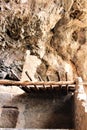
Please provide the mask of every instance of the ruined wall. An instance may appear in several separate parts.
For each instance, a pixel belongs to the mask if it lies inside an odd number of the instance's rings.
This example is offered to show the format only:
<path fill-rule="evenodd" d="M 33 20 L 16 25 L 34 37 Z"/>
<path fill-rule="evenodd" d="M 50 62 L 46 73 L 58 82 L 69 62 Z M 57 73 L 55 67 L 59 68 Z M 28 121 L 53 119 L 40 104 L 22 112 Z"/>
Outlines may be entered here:
<path fill-rule="evenodd" d="M 0 86 L 0 128 L 16 128 L 17 130 L 20 129 L 27 129 L 32 128 L 37 129 L 41 128 L 46 129 L 62 129 L 62 130 L 66 129 L 68 130 L 70 127 L 70 129 L 74 127 L 73 124 L 74 124 L 73 117 L 73 97 L 70 97 L 70 98 L 66 96 L 58 94 L 58 91 L 53 90 L 43 91 L 38 91 L 36 92 L 32 91 L 27 94 L 23 92 L 20 88 L 14 87 L 9 86 L 9 87 L 4 86 Z"/>
<path fill-rule="evenodd" d="M 87 80 L 87 72 L 86 74 L 87 68 L 87 32 L 87 0 L 0 0 L 0 78 L 6 78 L 10 79 L 19 80 L 21 77 L 21 80 L 26 80 L 27 78 L 25 74 L 25 71 L 29 71 L 28 72 L 30 76 L 33 80 L 39 80 L 37 75 L 41 75 L 42 80 L 47 80 L 47 76 L 48 74 L 50 80 L 58 80 L 58 72 L 60 75 L 60 79 L 62 80 L 66 80 L 65 77 L 65 73 L 68 72 L 68 80 L 70 80 L 74 79 L 77 75 L 82 77 L 84 79 L 82 80 Z M 4 112 L 2 110 L 2 116 Z M 21 107 L 19 106 L 19 108 L 23 108 Z M 19 111 L 23 112 L 22 110 Z M 25 99 L 26 101 L 26 96 Z M 25 102 L 24 103 L 26 106 Z"/>
<path fill-rule="evenodd" d="M 76 85 L 77 89 L 75 92 L 75 107 L 74 105 L 75 109 L 74 111 L 75 113 L 75 130 L 87 130 L 87 125 L 86 127 L 87 119 L 87 94 L 83 86 L 84 85 L 79 84 L 83 81 L 82 80 L 80 76 L 77 80 L 77 87 Z"/>

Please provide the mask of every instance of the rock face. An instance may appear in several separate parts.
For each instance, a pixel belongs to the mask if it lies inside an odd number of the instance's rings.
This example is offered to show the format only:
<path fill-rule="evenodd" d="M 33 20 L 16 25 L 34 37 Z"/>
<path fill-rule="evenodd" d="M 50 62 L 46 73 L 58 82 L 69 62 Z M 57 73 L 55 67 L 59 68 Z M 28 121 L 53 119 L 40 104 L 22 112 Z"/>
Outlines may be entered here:
<path fill-rule="evenodd" d="M 15 72 L 18 76 L 20 79 L 20 77 L 24 62 L 26 50 L 29 50 L 28 54 L 31 58 L 32 55 L 36 57 L 38 62 L 38 64 L 34 67 L 36 67 L 33 75 L 32 78 L 38 80 L 37 77 L 38 73 L 43 78 L 41 79 L 46 80 L 46 75 L 49 75 L 51 80 L 57 79 L 56 78 L 56 72 L 60 72 L 61 78 L 61 80 L 64 80 L 64 73 L 67 72 L 69 73 L 69 80 L 74 79 L 72 78 L 76 75 L 82 76 L 83 80 L 87 80 L 86 67 L 87 63 L 86 60 L 87 50 L 86 52 L 87 45 L 86 41 L 87 29 L 86 30 L 87 22 L 87 12 L 86 8 L 87 6 L 87 2 L 86 0 L 80 1 L 82 0 L 61 0 L 44 0 L 46 1 L 38 0 L 39 1 L 33 0 L 13 0 L 15 1 L 9 0 L 1 0 L 0 11 L 1 9 L 0 20 L 0 65 L 3 60 L 5 68 L 9 68 Z M 0 66 L 0 72 L 4 71 L 2 70 Z M 2 74 L 1 77 L 4 77 L 5 74 Z M 27 60 L 29 59 L 28 57 Z"/>

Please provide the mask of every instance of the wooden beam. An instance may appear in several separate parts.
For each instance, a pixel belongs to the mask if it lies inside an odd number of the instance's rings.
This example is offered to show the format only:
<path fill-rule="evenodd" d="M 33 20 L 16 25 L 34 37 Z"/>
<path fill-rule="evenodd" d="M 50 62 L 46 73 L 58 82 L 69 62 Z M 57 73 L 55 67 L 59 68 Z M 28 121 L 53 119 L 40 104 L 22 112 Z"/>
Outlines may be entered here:
<path fill-rule="evenodd" d="M 34 81 L 36 82 L 32 81 L 20 81 L 6 80 L 0 80 L 0 85 L 8 85 L 6 86 L 10 85 L 14 86 L 18 86 L 22 85 L 20 86 L 34 85 L 71 85 L 75 84 L 75 81 L 57 81 L 59 82 L 53 81 L 46 81 L 48 82 L 40 81 Z"/>

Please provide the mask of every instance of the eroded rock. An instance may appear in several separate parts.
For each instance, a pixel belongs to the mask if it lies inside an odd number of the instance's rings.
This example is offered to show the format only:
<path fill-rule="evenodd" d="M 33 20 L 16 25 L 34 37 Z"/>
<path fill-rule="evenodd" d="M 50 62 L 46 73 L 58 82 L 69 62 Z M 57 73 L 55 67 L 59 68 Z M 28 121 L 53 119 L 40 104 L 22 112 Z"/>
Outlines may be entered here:
<path fill-rule="evenodd" d="M 18 0 L 14 1 L 10 0 L 11 1 L 1 1 L 1 16 L 0 37 L 0 56 L 4 61 L 5 66 L 12 67 L 12 70 L 14 70 L 16 74 L 20 75 L 17 77 L 21 77 L 21 71 L 19 71 L 20 66 L 22 71 L 24 62 L 26 50 L 30 51 L 29 52 L 29 56 L 34 60 L 32 56 L 33 54 L 39 62 L 41 63 L 35 66 L 36 67 L 32 78 L 38 81 L 37 76 L 37 71 L 41 75 L 43 79 L 45 79 L 50 67 L 53 74 L 56 74 L 53 72 L 59 72 L 60 70 L 61 80 L 64 80 L 64 76 L 62 76 L 67 70 L 69 74 L 69 79 L 72 80 L 75 76 L 76 75 L 82 76 L 85 81 L 87 78 L 85 71 L 86 73 L 86 45 L 86 35 L 87 29 L 86 31 L 87 23 L 87 11 L 86 7 L 87 3 L 86 0 L 81 1 L 79 0 L 73 1 L 75 0 L 69 0 L 71 1 L 66 0 L 62 1 L 58 0 L 44 1 L 39 0 L 39 1 L 34 0 L 33 2 L 30 0 L 24 0 L 26 1 Z M 43 75 L 42 75 L 42 71 L 44 65 L 44 71 Z M 69 68 L 71 68 L 71 71 L 69 71 Z M 25 60 L 29 60 L 28 58 Z M 31 64 L 33 63 L 28 63 Z"/>

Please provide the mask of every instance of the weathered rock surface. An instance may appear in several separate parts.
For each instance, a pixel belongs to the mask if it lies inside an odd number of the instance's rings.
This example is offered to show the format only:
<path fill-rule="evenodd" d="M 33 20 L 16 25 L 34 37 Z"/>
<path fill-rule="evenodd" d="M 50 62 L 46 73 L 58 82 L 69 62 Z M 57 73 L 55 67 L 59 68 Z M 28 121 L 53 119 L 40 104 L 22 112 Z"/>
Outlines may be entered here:
<path fill-rule="evenodd" d="M 14 0 L 16 1 L 8 0 L 1 1 L 0 8 L 1 12 L 0 17 L 1 17 L 0 22 L 0 59 L 5 61 L 4 62 L 5 66 L 10 67 L 15 73 L 20 74 L 21 74 L 21 70 L 23 67 L 25 54 L 26 50 L 30 50 L 30 56 L 35 55 L 39 61 L 40 61 L 36 67 L 36 72 L 34 72 L 33 77 L 31 78 L 36 79 L 38 74 L 39 73 L 45 81 L 46 75 L 50 75 L 49 71 L 55 72 L 60 71 L 61 75 L 61 79 L 65 80 L 64 79 L 64 75 L 62 73 L 68 71 L 70 79 L 72 79 L 75 75 L 76 74 L 82 76 L 85 81 L 87 79 L 86 68 L 87 63 L 86 62 L 86 49 L 87 45 L 86 42 L 87 12 L 86 7 L 87 3 L 86 0 L 80 1 L 82 0 L 69 0 L 71 1 L 65 0 L 61 1 L 61 0 L 50 0 L 45 1 L 39 0 L 38 1 L 34 0 L 35 1 L 27 0 Z M 44 73 L 41 72 L 42 69 L 44 69 Z M 55 78 L 56 80 L 56 76 L 55 74 Z"/>

